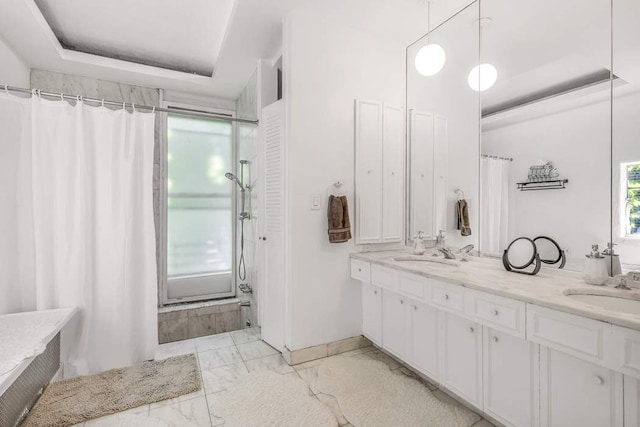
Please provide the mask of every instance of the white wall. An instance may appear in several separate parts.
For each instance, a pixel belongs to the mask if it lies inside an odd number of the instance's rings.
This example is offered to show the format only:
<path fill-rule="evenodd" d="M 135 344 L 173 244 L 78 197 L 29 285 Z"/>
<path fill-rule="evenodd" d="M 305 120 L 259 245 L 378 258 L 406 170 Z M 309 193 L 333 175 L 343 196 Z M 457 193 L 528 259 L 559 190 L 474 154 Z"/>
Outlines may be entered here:
<path fill-rule="evenodd" d="M 349 254 L 360 249 L 352 243 L 328 244 L 326 209 L 310 211 L 310 197 L 314 194 L 322 195 L 322 206 L 326 206 L 328 191 L 333 182 L 342 181 L 349 196 L 353 232 L 354 150 L 354 98 L 375 99 L 404 106 L 405 51 L 403 46 L 296 10 L 285 19 L 284 50 L 284 98 L 287 104 L 288 148 L 290 175 L 289 191 L 291 223 L 290 288 L 287 301 L 289 309 L 287 346 L 292 350 L 325 343 L 361 334 L 361 299 L 359 283 L 349 278 Z"/>
<path fill-rule="evenodd" d="M 5 85 L 29 88 L 30 74 L 30 69 L 16 53 L 8 46 L 4 40 L 0 36 L 0 85 Z"/>
<path fill-rule="evenodd" d="M 513 158 L 510 169 L 509 241 L 521 236 L 533 238 L 540 235 L 551 237 L 559 243 L 561 247 L 568 250 L 567 255 L 572 261 L 568 268 L 582 269 L 585 254 L 590 253 L 591 243 L 597 243 L 603 249 L 609 240 L 610 226 L 610 122 L 610 105 L 609 100 L 503 127 L 482 133 L 482 153 Z M 550 161 L 559 169 L 560 177 L 570 180 L 564 190 L 527 191 L 523 192 L 516 189 L 516 183 L 526 181 L 529 167 L 541 160 Z"/>

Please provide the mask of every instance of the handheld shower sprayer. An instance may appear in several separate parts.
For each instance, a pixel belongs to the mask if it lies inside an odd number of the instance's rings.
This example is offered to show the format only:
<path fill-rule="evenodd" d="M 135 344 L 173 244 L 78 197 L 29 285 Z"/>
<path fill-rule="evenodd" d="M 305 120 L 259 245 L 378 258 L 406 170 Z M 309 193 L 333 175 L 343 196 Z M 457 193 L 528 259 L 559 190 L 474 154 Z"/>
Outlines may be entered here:
<path fill-rule="evenodd" d="M 240 160 L 241 167 L 240 174 L 242 180 L 232 173 L 230 172 L 225 173 L 225 177 L 238 185 L 241 192 L 241 211 L 239 215 L 240 227 L 240 256 L 238 262 L 238 275 L 241 281 L 246 280 L 246 270 L 244 256 L 244 220 L 250 219 L 250 214 L 245 211 L 245 196 L 246 198 L 245 190 L 250 187 L 245 187 L 243 182 L 244 176 L 244 166 L 250 162 L 246 160 Z"/>

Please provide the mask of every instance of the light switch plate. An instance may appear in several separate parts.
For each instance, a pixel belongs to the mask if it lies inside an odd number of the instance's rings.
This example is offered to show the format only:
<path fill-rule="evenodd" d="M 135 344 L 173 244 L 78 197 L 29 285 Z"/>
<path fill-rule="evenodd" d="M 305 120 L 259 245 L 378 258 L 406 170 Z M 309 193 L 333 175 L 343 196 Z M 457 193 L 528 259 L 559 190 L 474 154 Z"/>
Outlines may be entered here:
<path fill-rule="evenodd" d="M 320 210 L 321 206 L 321 196 L 319 195 L 312 195 L 310 201 L 310 209 L 313 210 Z"/>

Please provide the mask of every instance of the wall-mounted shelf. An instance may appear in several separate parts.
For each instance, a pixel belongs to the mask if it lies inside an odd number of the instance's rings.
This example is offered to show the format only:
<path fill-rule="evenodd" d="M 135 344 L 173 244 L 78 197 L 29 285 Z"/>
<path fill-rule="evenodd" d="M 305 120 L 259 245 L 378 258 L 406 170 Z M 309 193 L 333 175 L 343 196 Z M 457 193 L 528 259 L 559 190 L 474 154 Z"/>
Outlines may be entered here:
<path fill-rule="evenodd" d="M 567 182 L 568 184 L 568 179 L 561 179 L 559 180 L 539 181 L 525 182 L 516 183 L 519 190 L 524 191 L 544 190 L 553 189 L 564 189 Z"/>

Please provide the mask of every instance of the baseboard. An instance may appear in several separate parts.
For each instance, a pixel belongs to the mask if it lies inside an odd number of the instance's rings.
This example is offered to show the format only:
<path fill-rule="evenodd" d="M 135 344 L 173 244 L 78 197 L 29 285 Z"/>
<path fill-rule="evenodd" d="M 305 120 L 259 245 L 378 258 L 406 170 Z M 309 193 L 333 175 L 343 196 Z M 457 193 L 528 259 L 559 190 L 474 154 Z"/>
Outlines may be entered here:
<path fill-rule="evenodd" d="M 365 347 L 371 346 L 372 344 L 368 339 L 363 336 L 358 336 L 328 343 L 291 351 L 286 346 L 282 354 L 289 365 L 295 365 L 313 360 L 335 355 Z"/>

